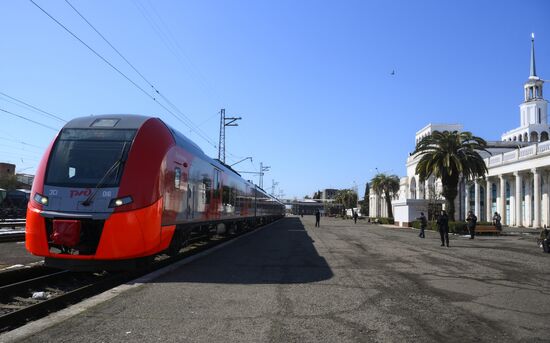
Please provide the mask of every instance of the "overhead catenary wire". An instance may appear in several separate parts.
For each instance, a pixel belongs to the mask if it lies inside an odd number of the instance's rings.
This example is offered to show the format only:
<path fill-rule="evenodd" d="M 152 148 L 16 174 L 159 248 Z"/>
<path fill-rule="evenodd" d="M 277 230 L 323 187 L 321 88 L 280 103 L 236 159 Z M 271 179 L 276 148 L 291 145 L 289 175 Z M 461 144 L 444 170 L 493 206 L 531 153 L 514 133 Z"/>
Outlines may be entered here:
<path fill-rule="evenodd" d="M 98 29 L 74 6 L 73 6 L 69 0 L 64 1 L 77 13 L 79 17 L 87 23 L 116 53 L 149 85 L 153 91 L 165 101 L 174 110 L 180 114 L 183 118 L 187 120 L 188 124 L 192 130 L 195 129 L 197 134 L 200 130 L 200 134 L 204 135 L 203 139 L 205 139 L 209 136 L 202 130 L 175 105 L 165 96 L 159 91 L 155 85 L 150 81 L 119 51 Z M 216 145 L 209 138 L 211 144 Z"/>
<path fill-rule="evenodd" d="M 147 97 L 153 100 L 174 117 L 185 125 L 191 128 L 198 136 L 202 138 L 210 144 L 216 149 L 216 145 L 212 141 L 203 135 L 198 132 L 187 123 L 181 118 L 163 104 L 161 103 L 153 96 L 146 91 L 139 85 L 100 54 L 89 45 L 81 39 L 58 20 L 43 8 L 37 4 L 34 0 L 29 0 L 33 5 L 39 9 L 52 20 L 91 51 L 94 54 L 140 91 Z"/>
<path fill-rule="evenodd" d="M 52 127 L 39 122 L 33 120 L 25 117 L 25 116 L 17 114 L 7 110 L 0 108 L 0 111 L 11 115 L 19 118 L 33 123 L 52 130 L 54 131 L 58 131 L 58 129 Z"/>
<path fill-rule="evenodd" d="M 208 83 L 206 79 L 194 65 L 191 59 L 187 55 L 175 37 L 151 2 L 149 2 L 150 11 L 138 0 L 132 2 L 134 5 L 146 20 L 160 40 L 173 55 L 183 68 L 187 69 L 190 76 L 196 80 L 209 95 L 219 102 L 220 106 L 223 103 L 213 88 Z M 156 24 L 154 17 L 149 13 L 153 13 L 157 17 L 161 24 Z M 183 63 L 184 59 L 187 63 Z"/>
<path fill-rule="evenodd" d="M 6 94 L 0 91 L 0 95 L 1 95 L 25 106 L 45 115 L 49 117 L 63 122 L 67 122 L 66 120 L 56 115 L 46 111 L 28 103 L 16 98 Z"/>
<path fill-rule="evenodd" d="M 31 147 L 31 148 L 43 150 L 43 147 L 42 147 L 35 145 L 19 140 L 15 139 L 11 139 L 3 137 L 0 137 L 1 140 L 4 140 L 9 142 L 16 143 Z"/>

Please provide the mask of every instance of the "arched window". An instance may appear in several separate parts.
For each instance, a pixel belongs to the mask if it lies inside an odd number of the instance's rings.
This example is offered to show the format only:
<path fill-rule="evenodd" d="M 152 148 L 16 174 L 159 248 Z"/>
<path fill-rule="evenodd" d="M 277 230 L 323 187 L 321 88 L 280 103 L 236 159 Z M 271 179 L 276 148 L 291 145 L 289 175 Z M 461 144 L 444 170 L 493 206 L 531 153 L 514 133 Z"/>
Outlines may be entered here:
<path fill-rule="evenodd" d="M 548 132 L 544 131 L 542 133 L 541 131 L 540 140 L 541 142 L 546 141 L 549 139 Z"/>
<path fill-rule="evenodd" d="M 515 135 L 513 138 L 513 141 L 516 141 L 517 139 L 517 137 Z"/>
<path fill-rule="evenodd" d="M 410 183 L 410 198 L 412 199 L 416 199 L 416 181 L 414 177 L 413 177 Z"/>
<path fill-rule="evenodd" d="M 524 133 L 524 140 L 522 141 L 527 142 L 528 142 L 528 133 Z"/>
<path fill-rule="evenodd" d="M 532 131 L 530 136 L 531 140 L 529 141 L 534 142 L 538 142 L 538 133 L 536 131 Z"/>

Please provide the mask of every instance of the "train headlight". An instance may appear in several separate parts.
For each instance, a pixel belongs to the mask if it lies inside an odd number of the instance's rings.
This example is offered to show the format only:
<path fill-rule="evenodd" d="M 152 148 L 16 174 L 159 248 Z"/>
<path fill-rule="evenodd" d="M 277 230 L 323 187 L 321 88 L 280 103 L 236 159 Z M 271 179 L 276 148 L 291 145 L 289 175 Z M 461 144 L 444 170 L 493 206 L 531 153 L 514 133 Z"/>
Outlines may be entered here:
<path fill-rule="evenodd" d="M 131 196 L 127 196 L 119 198 L 113 199 L 112 199 L 109 205 L 110 208 L 118 207 L 120 206 L 129 204 L 133 202 L 133 200 Z"/>
<path fill-rule="evenodd" d="M 42 195 L 38 193 L 35 193 L 34 198 L 33 196 L 34 201 L 35 201 L 40 204 L 43 205 L 47 206 L 49 201 L 48 197 Z"/>

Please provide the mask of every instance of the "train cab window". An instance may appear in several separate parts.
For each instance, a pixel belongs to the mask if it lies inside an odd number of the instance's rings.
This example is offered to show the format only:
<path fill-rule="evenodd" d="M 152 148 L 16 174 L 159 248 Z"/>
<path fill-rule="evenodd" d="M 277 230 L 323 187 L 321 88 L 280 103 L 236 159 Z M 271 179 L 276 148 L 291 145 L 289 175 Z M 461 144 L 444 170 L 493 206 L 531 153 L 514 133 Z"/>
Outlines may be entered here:
<path fill-rule="evenodd" d="M 91 129 L 63 129 L 56 141 L 49 158 L 45 184 L 66 187 L 97 187 L 98 184 L 104 187 L 117 187 L 120 181 L 126 159 L 134 137 L 137 130 Z"/>
<path fill-rule="evenodd" d="M 176 167 L 175 170 L 175 175 L 174 179 L 175 185 L 174 185 L 176 189 L 178 189 L 180 188 L 181 180 L 181 169 L 178 167 Z"/>

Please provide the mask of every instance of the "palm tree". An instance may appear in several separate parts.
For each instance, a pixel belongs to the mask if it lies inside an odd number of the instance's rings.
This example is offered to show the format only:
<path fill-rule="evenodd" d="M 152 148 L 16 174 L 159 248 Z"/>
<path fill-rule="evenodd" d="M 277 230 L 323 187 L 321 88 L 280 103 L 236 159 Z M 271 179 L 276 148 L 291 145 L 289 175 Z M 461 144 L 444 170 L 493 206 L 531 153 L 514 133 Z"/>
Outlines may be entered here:
<path fill-rule="evenodd" d="M 392 210 L 391 201 L 392 197 L 398 193 L 400 185 L 398 176 L 394 175 L 390 175 L 383 173 L 378 173 L 371 179 L 370 185 L 374 191 L 378 196 L 384 195 L 386 203 L 388 216 L 389 218 L 393 218 L 393 214 Z"/>
<path fill-rule="evenodd" d="M 440 178 L 443 186 L 442 194 L 445 198 L 446 203 L 446 207 L 450 220 L 454 220 L 454 201 L 457 195 L 458 183 L 461 176 L 471 179 L 484 176 L 488 170 L 483 159 L 477 151 L 486 151 L 487 143 L 481 137 L 473 136 L 471 132 L 445 131 L 441 132 L 437 131 L 433 131 L 431 135 L 425 137 L 419 141 L 413 154 L 418 154 L 421 158 L 416 167 L 416 173 L 422 182 L 428 178 L 433 174 L 436 178 Z"/>

